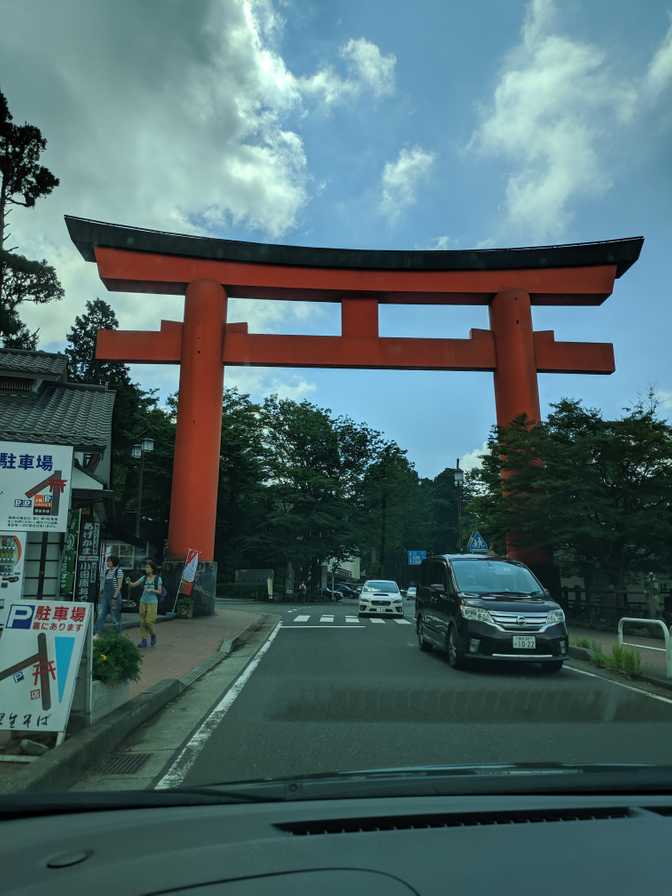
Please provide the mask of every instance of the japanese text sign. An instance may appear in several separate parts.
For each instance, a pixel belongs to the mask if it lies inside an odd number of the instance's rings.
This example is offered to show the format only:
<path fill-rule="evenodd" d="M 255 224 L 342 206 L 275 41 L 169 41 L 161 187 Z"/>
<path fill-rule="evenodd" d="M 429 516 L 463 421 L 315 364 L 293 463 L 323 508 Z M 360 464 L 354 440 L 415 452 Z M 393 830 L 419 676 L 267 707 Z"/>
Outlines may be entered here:
<path fill-rule="evenodd" d="M 17 531 L 47 531 L 66 532 L 70 497 L 73 450 L 72 446 L 9 442 L 0 441 L 0 530 Z"/>
<path fill-rule="evenodd" d="M 74 604 L 70 602 L 22 600 L 9 606 L 1 643 L 0 660 L 0 730 L 43 731 L 62 731 L 66 730 L 83 649 L 91 621 L 92 607 L 85 604 Z"/>

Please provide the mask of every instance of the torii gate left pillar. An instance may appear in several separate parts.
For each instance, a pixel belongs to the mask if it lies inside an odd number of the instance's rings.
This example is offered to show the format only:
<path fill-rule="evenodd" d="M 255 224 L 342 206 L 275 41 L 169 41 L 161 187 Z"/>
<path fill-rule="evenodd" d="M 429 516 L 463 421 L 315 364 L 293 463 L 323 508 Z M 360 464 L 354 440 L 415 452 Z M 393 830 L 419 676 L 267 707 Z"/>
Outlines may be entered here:
<path fill-rule="evenodd" d="M 643 241 L 641 237 L 595 243 L 521 249 L 434 252 L 319 249 L 249 243 L 168 234 L 67 217 L 68 231 L 86 260 L 95 261 L 104 284 L 113 291 L 185 295 L 184 322 L 162 321 L 160 331 L 100 331 L 96 357 L 127 362 L 180 364 L 180 385 L 168 547 L 169 556 L 179 561 L 193 547 L 206 562 L 214 559 L 224 366 L 309 367 L 492 371 L 499 426 L 524 413 L 532 423 L 540 419 L 537 372 L 610 374 L 615 370 L 613 348 L 609 343 L 556 342 L 553 331 L 532 331 L 531 306 L 599 306 L 611 293 L 615 281 L 637 260 Z M 290 336 L 249 334 L 246 324 L 226 324 L 227 293 L 242 298 L 340 302 L 342 319 L 341 336 Z M 379 303 L 488 305 L 490 330 L 472 330 L 468 339 L 380 337 L 378 325 Z M 509 555 L 542 567 L 545 557 L 517 546 L 512 536 Z"/>
<path fill-rule="evenodd" d="M 184 557 L 188 548 L 197 549 L 203 560 L 213 561 L 218 489 L 223 389 L 223 372 L 222 359 L 227 307 L 227 294 L 220 284 L 210 280 L 194 280 L 187 286 L 185 297 L 184 322 L 182 327 L 178 408 L 178 424 L 176 431 L 168 542 L 168 554 L 175 558 Z"/>

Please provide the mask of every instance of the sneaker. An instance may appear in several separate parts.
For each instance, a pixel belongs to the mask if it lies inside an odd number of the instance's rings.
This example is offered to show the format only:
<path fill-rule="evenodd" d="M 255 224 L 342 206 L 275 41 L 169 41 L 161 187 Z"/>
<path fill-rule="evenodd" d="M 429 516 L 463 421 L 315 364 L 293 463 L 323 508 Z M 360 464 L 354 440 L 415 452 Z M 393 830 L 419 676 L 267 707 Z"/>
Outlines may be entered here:
<path fill-rule="evenodd" d="M 154 647 L 156 645 L 156 641 L 157 641 L 156 635 L 151 635 L 150 643 L 150 647 Z"/>
<path fill-rule="evenodd" d="M 140 641 L 137 646 L 140 648 L 147 648 L 147 643 L 146 639 L 144 639 Z"/>

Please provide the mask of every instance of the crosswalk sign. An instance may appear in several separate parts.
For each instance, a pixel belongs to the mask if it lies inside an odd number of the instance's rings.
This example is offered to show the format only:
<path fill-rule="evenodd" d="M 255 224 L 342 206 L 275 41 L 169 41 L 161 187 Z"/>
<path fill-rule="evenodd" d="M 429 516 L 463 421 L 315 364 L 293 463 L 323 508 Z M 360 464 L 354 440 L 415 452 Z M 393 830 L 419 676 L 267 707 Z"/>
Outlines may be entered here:
<path fill-rule="evenodd" d="M 488 544 L 480 533 L 477 531 L 470 536 L 467 546 L 468 553 L 487 553 L 489 549 Z"/>

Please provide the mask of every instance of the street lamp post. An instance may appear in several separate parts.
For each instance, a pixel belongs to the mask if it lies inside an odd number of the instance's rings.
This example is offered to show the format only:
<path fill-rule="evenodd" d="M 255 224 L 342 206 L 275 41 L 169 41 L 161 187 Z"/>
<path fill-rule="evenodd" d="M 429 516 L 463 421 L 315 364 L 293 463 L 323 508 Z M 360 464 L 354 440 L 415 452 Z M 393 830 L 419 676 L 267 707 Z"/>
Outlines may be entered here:
<path fill-rule="evenodd" d="M 462 495 L 464 480 L 464 473 L 460 466 L 459 458 L 456 459 L 456 467 L 454 473 L 454 483 L 457 493 L 457 544 L 458 552 L 462 551 Z"/>
<path fill-rule="evenodd" d="M 144 437 L 140 443 L 132 446 L 131 455 L 134 459 L 140 460 L 138 483 L 138 492 L 135 531 L 135 538 L 140 539 L 140 528 L 143 488 L 144 468 L 144 458 L 145 454 L 154 451 L 154 440 L 148 437 Z"/>

